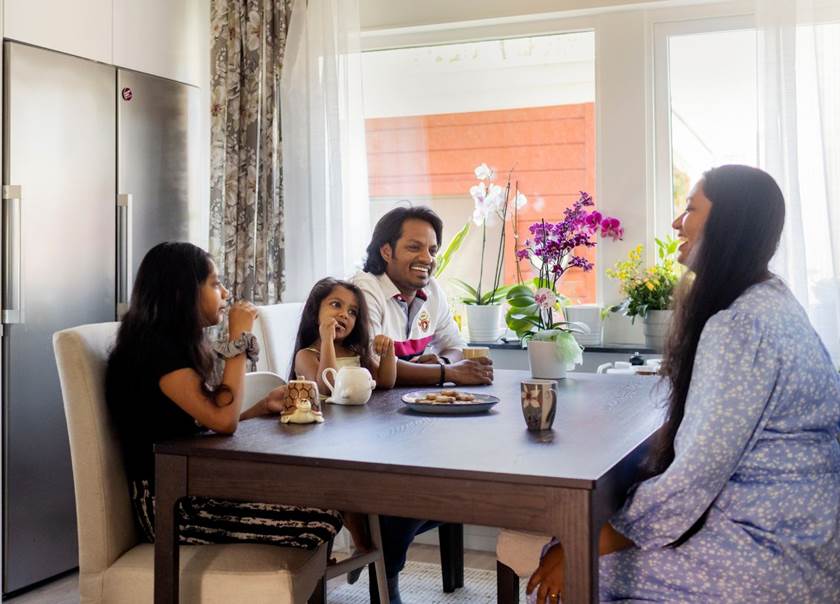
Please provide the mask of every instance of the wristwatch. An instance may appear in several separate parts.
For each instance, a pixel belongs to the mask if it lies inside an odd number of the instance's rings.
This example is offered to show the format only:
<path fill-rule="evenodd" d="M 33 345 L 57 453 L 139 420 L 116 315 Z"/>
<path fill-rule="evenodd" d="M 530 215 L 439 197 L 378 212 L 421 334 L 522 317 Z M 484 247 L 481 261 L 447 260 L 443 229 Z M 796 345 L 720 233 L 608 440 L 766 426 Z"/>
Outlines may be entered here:
<path fill-rule="evenodd" d="M 254 371 L 259 357 L 259 345 L 257 337 L 252 332 L 243 332 L 241 335 L 233 340 L 221 341 L 214 343 L 212 348 L 217 355 L 226 359 L 232 358 L 244 353 L 249 363 L 249 371 Z"/>
<path fill-rule="evenodd" d="M 446 381 L 445 370 L 445 365 L 443 362 L 439 362 L 440 372 L 440 377 L 438 385 L 439 387 L 443 387 L 444 386 Z"/>

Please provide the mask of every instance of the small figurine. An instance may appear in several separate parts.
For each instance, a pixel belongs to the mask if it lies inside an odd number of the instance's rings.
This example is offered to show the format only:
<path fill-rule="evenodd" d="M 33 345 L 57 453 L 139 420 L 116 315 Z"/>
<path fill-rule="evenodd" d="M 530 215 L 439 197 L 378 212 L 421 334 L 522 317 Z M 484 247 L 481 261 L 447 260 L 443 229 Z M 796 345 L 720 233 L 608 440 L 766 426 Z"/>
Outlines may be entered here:
<path fill-rule="evenodd" d="M 315 410 L 309 400 L 298 400 L 294 407 L 288 408 L 281 413 L 280 423 L 294 423 L 299 424 L 314 423 L 323 423 L 324 420 L 322 412 Z"/>
<path fill-rule="evenodd" d="M 281 423 L 295 423 L 300 424 L 325 422 L 320 408 L 317 382 L 297 379 L 289 381 L 287 391 L 288 399 L 280 419 Z"/>

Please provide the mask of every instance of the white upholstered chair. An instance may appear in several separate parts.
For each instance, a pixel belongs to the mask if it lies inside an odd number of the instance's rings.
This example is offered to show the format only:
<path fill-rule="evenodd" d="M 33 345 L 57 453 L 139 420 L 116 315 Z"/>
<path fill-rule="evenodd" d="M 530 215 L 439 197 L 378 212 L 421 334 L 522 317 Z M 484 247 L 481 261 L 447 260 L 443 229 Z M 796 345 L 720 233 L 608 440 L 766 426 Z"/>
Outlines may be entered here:
<path fill-rule="evenodd" d="M 141 543 L 135 524 L 120 447 L 108 415 L 105 401 L 104 378 L 108 351 L 114 340 L 118 323 L 101 323 L 56 332 L 53 339 L 69 433 L 77 506 L 81 603 L 151 604 L 153 600 L 153 544 Z M 299 604 L 306 601 L 319 585 L 325 573 L 326 545 L 315 551 L 256 544 L 180 546 L 181 575 L 180 601 L 186 604 L 246 602 L 250 604 Z"/>
<path fill-rule="evenodd" d="M 254 332 L 260 342 L 260 358 L 257 364 L 257 371 L 271 371 L 279 375 L 284 379 L 288 379 L 293 360 L 292 355 L 294 350 L 295 340 L 303 308 L 303 303 L 282 303 L 258 307 L 259 314 L 254 327 Z"/>
<path fill-rule="evenodd" d="M 539 565 L 539 561 L 542 548 L 552 538 L 536 533 L 526 532 L 503 529 L 499 534 L 496 547 L 497 565 L 497 584 L 498 604 L 512 604 L 519 601 L 519 582 L 520 578 L 527 581 Z"/>

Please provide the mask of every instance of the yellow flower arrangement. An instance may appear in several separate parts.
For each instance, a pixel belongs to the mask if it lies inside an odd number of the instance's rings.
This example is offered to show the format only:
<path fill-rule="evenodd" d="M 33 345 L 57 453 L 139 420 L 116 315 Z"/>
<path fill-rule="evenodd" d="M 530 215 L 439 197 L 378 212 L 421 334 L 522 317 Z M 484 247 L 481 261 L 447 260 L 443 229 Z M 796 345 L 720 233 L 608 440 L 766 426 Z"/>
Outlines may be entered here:
<path fill-rule="evenodd" d="M 607 309 L 614 312 L 620 311 L 633 319 L 637 316 L 644 318 L 649 310 L 667 310 L 670 306 L 675 286 L 681 275 L 681 270 L 676 262 L 675 257 L 679 241 L 672 238 L 664 240 L 656 239 L 658 261 L 654 266 L 643 268 L 644 245 L 639 245 L 630 251 L 626 261 L 618 262 L 613 268 L 606 271 L 608 277 L 619 280 L 621 285 L 621 293 L 626 296 L 624 301 Z"/>

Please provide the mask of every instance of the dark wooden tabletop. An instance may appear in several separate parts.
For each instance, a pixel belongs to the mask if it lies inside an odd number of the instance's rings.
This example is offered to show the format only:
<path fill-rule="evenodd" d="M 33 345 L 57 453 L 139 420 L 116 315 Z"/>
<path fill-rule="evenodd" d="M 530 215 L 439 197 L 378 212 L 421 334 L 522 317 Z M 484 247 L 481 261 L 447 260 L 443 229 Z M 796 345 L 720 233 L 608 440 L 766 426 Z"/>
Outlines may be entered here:
<path fill-rule="evenodd" d="M 530 377 L 525 371 L 496 370 L 494 385 L 457 388 L 464 391 L 494 394 L 502 400 L 490 412 L 465 415 L 423 415 L 410 411 L 401 401 L 401 395 L 417 388 L 401 388 L 377 392 L 365 406 L 324 405 L 324 424 L 293 425 L 280 423 L 275 416 L 243 421 L 234 436 L 209 435 L 156 445 L 158 453 L 324 466 L 364 468 L 383 472 L 394 471 L 459 478 L 497 478 L 516 482 L 592 489 L 597 480 L 650 436 L 661 425 L 663 412 L 661 391 L 655 378 L 617 375 L 576 374 L 559 382 L 558 408 L 553 430 L 537 433 L 527 432 L 520 405 L 520 380 Z"/>

